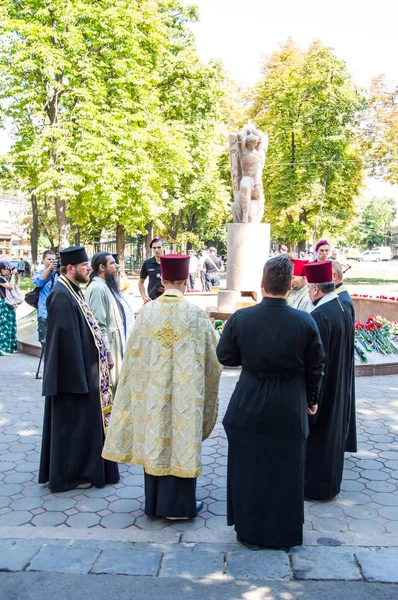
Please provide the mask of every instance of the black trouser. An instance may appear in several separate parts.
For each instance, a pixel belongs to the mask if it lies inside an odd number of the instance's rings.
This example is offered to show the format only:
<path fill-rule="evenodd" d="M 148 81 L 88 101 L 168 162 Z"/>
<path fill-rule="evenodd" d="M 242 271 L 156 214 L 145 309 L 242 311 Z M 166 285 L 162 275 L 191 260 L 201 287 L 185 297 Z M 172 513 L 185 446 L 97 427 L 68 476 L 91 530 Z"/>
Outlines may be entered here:
<path fill-rule="evenodd" d="M 187 289 L 190 290 L 195 290 L 196 278 L 196 273 L 189 273 L 187 284 Z"/>
<path fill-rule="evenodd" d="M 37 321 L 38 323 L 38 338 L 40 343 L 44 343 L 46 338 L 47 323 L 47 319 L 46 319 L 42 317 L 38 317 Z"/>
<path fill-rule="evenodd" d="M 206 273 L 206 277 L 208 282 L 209 288 L 213 287 L 217 287 L 220 286 L 220 282 L 219 273 L 217 272 L 209 272 L 211 273 Z"/>

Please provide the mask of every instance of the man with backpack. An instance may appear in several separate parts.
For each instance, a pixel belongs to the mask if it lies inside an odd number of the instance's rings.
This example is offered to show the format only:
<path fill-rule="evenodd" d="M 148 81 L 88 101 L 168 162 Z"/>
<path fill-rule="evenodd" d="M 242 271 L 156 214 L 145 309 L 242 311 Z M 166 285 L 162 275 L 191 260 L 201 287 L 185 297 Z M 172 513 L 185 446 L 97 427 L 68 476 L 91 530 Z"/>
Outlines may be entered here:
<path fill-rule="evenodd" d="M 57 269 L 57 261 L 55 252 L 52 250 L 47 250 L 43 253 L 42 262 L 42 268 L 35 272 L 32 278 L 33 282 L 37 288 L 40 288 L 37 307 L 38 313 L 38 338 L 40 343 L 43 344 L 46 338 L 47 320 L 47 313 L 46 300 L 58 278 Z"/>

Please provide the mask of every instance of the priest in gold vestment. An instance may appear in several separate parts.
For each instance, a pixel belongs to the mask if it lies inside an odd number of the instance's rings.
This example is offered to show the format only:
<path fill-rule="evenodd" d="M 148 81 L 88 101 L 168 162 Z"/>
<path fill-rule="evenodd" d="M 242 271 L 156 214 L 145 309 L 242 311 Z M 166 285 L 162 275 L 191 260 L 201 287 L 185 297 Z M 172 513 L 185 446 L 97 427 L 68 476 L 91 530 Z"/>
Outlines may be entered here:
<path fill-rule="evenodd" d="M 210 435 L 216 423 L 218 408 L 218 390 L 221 368 L 216 355 L 218 337 L 205 311 L 189 302 L 184 296 L 189 271 L 189 257 L 178 255 L 161 256 L 162 283 L 166 290 L 161 297 L 144 305 L 140 311 L 128 342 L 104 448 L 102 456 L 117 462 L 143 465 L 145 474 L 145 513 L 149 516 L 190 519 L 196 516 L 202 505 L 196 501 L 196 479 L 202 472 L 201 453 L 202 441 Z"/>

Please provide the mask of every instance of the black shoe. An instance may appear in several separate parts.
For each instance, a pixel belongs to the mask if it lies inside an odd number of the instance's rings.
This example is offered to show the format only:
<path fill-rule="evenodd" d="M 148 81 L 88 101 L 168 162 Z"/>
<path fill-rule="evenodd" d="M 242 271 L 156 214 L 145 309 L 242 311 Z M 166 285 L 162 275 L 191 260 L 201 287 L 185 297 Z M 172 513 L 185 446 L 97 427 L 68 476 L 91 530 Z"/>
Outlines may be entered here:
<path fill-rule="evenodd" d="M 237 533 L 237 541 L 243 545 L 244 545 L 249 549 L 253 551 L 256 551 L 264 549 L 262 546 L 256 544 L 252 544 L 247 541 L 243 538 L 241 538 Z"/>
<path fill-rule="evenodd" d="M 201 501 L 196 501 L 196 508 L 198 514 L 203 508 L 203 502 Z"/>

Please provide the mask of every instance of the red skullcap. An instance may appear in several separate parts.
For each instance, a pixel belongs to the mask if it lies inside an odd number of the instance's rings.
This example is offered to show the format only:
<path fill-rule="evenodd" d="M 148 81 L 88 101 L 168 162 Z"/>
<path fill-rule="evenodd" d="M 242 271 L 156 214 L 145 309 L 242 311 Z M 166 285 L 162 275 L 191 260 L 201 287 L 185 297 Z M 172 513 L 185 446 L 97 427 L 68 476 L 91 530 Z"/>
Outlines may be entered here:
<path fill-rule="evenodd" d="M 293 264 L 293 276 L 298 276 L 296 277 L 305 276 L 304 270 L 304 266 L 308 264 L 309 262 L 308 260 L 294 259 L 290 259 Z"/>
<path fill-rule="evenodd" d="M 163 280 L 172 281 L 182 281 L 188 279 L 189 269 L 190 257 L 185 255 L 164 255 L 160 257 L 161 265 L 161 274 Z"/>
<path fill-rule="evenodd" d="M 304 266 L 304 272 L 308 282 L 309 283 L 315 284 L 332 282 L 332 262 L 329 260 L 325 261 L 319 262 L 313 262 L 308 264 Z"/>

